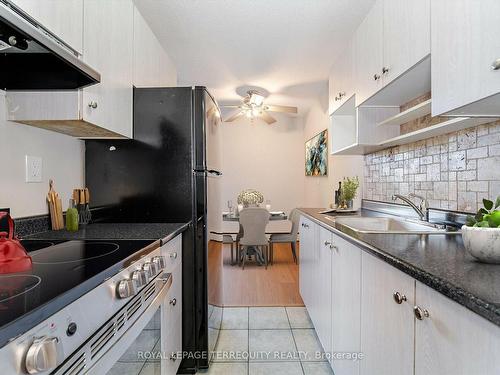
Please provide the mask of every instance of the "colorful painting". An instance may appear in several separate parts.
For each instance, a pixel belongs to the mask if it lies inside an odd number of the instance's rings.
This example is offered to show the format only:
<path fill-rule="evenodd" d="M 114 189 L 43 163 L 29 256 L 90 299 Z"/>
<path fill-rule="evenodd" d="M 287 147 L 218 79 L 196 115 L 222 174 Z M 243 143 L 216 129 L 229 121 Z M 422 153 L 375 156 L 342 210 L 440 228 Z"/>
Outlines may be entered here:
<path fill-rule="evenodd" d="M 328 150 L 327 144 L 328 136 L 328 132 L 325 128 L 325 130 L 309 140 L 305 144 L 305 176 L 327 176 Z"/>

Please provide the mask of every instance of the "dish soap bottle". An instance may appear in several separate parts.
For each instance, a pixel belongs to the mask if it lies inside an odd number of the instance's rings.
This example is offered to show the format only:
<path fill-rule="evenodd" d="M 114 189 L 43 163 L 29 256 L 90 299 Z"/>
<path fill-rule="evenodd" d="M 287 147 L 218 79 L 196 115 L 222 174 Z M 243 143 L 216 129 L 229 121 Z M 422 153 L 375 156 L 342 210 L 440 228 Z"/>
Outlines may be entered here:
<path fill-rule="evenodd" d="M 73 232 L 79 231 L 78 230 L 78 222 L 79 222 L 77 209 L 75 208 L 75 204 L 73 199 L 69 199 L 69 206 L 66 212 L 66 230 Z"/>

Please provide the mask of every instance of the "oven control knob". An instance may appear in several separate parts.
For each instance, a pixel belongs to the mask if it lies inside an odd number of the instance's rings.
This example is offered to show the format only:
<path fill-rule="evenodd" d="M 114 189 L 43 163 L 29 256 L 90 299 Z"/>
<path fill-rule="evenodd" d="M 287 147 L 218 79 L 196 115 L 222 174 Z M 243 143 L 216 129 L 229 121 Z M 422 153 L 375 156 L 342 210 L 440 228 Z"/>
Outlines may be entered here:
<path fill-rule="evenodd" d="M 143 269 L 132 271 L 131 278 L 134 282 L 137 288 L 140 288 L 148 283 L 149 279 L 147 274 L 146 273 Z"/>
<path fill-rule="evenodd" d="M 124 279 L 120 281 L 119 281 L 117 285 L 117 296 L 122 299 L 131 297 L 137 293 L 137 289 L 136 285 L 134 281 L 130 279 Z"/>
<path fill-rule="evenodd" d="M 154 278 L 158 272 L 156 264 L 152 262 L 145 262 L 143 266 L 143 269 L 148 277 L 150 279 Z"/>
<path fill-rule="evenodd" d="M 152 260 L 155 265 L 156 265 L 157 269 L 157 271 L 160 271 L 164 269 L 166 265 L 166 261 L 164 256 L 154 256 Z"/>
<path fill-rule="evenodd" d="M 35 374 L 55 369 L 61 362 L 63 355 L 61 341 L 56 337 L 52 337 L 42 336 L 44 337 L 35 338 L 28 350 L 25 361 L 26 370 L 30 374 Z"/>

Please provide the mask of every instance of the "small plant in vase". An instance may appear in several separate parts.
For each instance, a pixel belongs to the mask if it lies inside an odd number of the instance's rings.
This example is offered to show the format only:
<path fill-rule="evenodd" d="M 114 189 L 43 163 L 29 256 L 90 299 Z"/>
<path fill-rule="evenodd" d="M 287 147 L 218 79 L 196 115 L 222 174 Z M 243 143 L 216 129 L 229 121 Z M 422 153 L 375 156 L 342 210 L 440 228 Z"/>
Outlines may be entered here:
<path fill-rule="evenodd" d="M 341 187 L 340 196 L 340 204 L 339 209 L 352 209 L 353 205 L 353 201 L 357 194 L 357 190 L 359 187 L 359 179 L 357 176 L 352 178 L 344 177 Z"/>
<path fill-rule="evenodd" d="M 484 207 L 480 208 L 476 215 L 468 217 L 466 223 L 462 228 L 462 236 L 466 250 L 474 257 L 482 262 L 491 263 L 500 263 L 500 195 L 494 202 L 483 198 L 483 203 Z"/>

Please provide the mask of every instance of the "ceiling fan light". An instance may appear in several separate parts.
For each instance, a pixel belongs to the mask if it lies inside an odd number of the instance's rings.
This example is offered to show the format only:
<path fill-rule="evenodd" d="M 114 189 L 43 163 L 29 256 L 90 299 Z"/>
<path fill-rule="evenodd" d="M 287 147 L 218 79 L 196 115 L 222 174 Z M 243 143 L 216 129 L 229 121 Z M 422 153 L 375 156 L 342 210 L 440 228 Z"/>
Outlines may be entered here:
<path fill-rule="evenodd" d="M 260 116 L 262 113 L 262 109 L 260 108 L 253 108 L 251 111 L 252 116 Z"/>
<path fill-rule="evenodd" d="M 263 104 L 265 97 L 257 93 L 253 92 L 252 92 L 250 96 L 250 98 L 249 103 L 255 106 L 260 106 Z"/>

